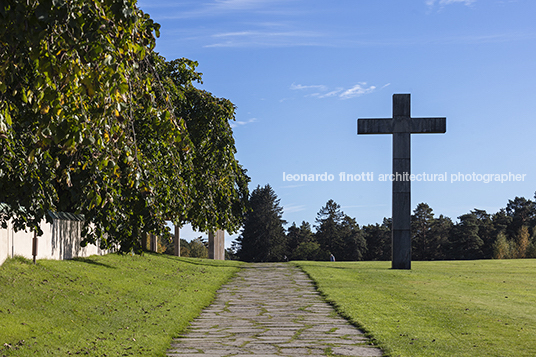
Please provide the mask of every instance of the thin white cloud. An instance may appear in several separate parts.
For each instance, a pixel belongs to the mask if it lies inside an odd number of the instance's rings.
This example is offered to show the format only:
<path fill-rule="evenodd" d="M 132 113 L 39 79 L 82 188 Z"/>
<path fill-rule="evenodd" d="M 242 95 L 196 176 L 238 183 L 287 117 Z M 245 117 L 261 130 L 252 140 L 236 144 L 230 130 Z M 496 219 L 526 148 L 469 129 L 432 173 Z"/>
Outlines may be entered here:
<path fill-rule="evenodd" d="M 222 21 L 207 22 L 200 26 L 186 25 L 167 32 L 159 41 L 159 46 L 163 48 L 167 47 L 184 48 L 189 46 L 211 48 L 267 48 L 300 47 L 349 48 L 370 47 L 394 47 L 430 45 L 496 43 L 511 41 L 533 41 L 536 37 L 536 32 L 518 31 L 483 33 L 475 31 L 470 34 L 460 34 L 456 36 L 431 36 L 425 32 L 413 37 L 389 37 L 365 36 L 361 34 L 324 30 L 319 27 L 303 27 L 304 10 L 297 1 L 279 0 L 207 0 L 179 2 L 175 1 L 159 2 L 155 4 L 147 0 L 139 0 L 141 9 L 157 7 L 161 13 L 158 17 L 159 20 L 204 17 L 216 17 Z M 421 0 L 421 4 L 429 7 L 429 12 L 440 11 L 447 7 L 471 7 L 477 4 L 477 0 Z M 236 12 L 240 21 L 231 20 Z M 505 2 L 513 0 L 494 0 L 498 2 Z M 274 11 L 278 12 L 275 16 Z"/>
<path fill-rule="evenodd" d="M 216 0 L 209 5 L 222 9 L 229 10 L 238 10 L 249 9 L 254 8 L 269 2 L 268 0 Z"/>
<path fill-rule="evenodd" d="M 376 86 L 372 86 L 366 87 L 367 83 L 365 82 L 360 82 L 349 89 L 340 94 L 339 98 L 343 99 L 347 99 L 362 96 L 360 95 L 368 94 L 372 92 L 376 89 Z"/>
<path fill-rule="evenodd" d="M 293 83 L 290 87 L 291 90 L 297 90 L 312 89 L 325 90 L 327 89 L 325 85 L 305 85 L 297 84 Z"/>
<path fill-rule="evenodd" d="M 228 17 L 236 14 L 245 13 L 267 15 L 282 15 L 286 16 L 297 11 L 287 6 L 288 0 L 215 0 L 205 1 L 201 0 L 189 1 L 176 1 L 156 2 L 149 0 L 138 0 L 138 6 L 142 9 L 151 9 L 166 10 L 166 13 L 159 17 L 159 19 L 190 19 L 201 18 Z"/>
<path fill-rule="evenodd" d="M 286 213 L 290 213 L 303 211 L 307 208 L 306 207 L 305 205 L 286 205 L 288 206 L 284 206 L 284 212 Z"/>
<path fill-rule="evenodd" d="M 345 89 L 341 88 L 337 88 L 337 89 L 324 94 L 318 93 L 314 93 L 309 96 L 311 96 L 321 98 L 333 97 L 339 95 L 339 93 L 343 91 Z"/>
<path fill-rule="evenodd" d="M 239 31 L 241 32 L 236 32 L 220 33 L 212 35 L 212 37 L 218 38 L 223 37 L 235 37 L 246 36 L 250 36 L 257 33 L 250 31 Z"/>
<path fill-rule="evenodd" d="M 280 186 L 280 188 L 294 188 L 306 186 L 304 184 L 300 184 L 298 185 L 292 185 Z"/>
<path fill-rule="evenodd" d="M 378 204 L 374 205 L 355 205 L 341 206 L 341 209 L 355 208 L 359 208 L 376 207 L 382 207 L 389 206 L 386 204 Z"/>
<path fill-rule="evenodd" d="M 243 126 L 248 124 L 253 123 L 257 121 L 257 118 L 253 118 L 247 121 L 235 121 L 230 123 L 231 128 L 235 128 L 239 126 Z"/>
<path fill-rule="evenodd" d="M 405 46 L 440 45 L 465 44 L 500 43 L 518 41 L 531 41 L 536 39 L 536 32 L 512 32 L 489 34 L 478 34 L 438 37 L 426 37 L 428 36 L 405 38 L 388 38 L 380 40 L 364 41 L 345 40 L 341 41 L 331 38 L 327 35 L 318 33 L 288 32 L 239 31 L 194 37 L 179 37 L 183 40 L 186 40 L 197 43 L 202 42 L 212 42 L 214 43 L 204 45 L 205 48 L 219 48 L 232 47 L 236 48 L 259 47 L 265 48 L 284 47 L 328 47 L 332 48 L 339 47 L 390 47 L 397 48 Z"/>
<path fill-rule="evenodd" d="M 320 33 L 307 31 L 279 31 L 279 32 L 260 30 L 253 31 L 248 30 L 246 31 L 226 32 L 213 34 L 211 37 L 217 41 L 217 42 L 203 46 L 206 48 L 223 47 L 278 47 L 301 46 L 321 46 L 323 42 L 319 40 L 326 35 Z"/>
<path fill-rule="evenodd" d="M 188 18 L 195 17 L 216 16 L 229 13 L 229 12 L 246 11 L 251 11 L 261 9 L 265 7 L 265 5 L 271 5 L 270 0 L 214 0 L 216 1 L 202 2 L 198 2 L 198 6 L 194 9 L 189 11 L 183 11 L 179 14 L 174 14 L 172 18 Z"/>
<path fill-rule="evenodd" d="M 326 98 L 333 97 L 337 97 L 341 99 L 347 99 L 357 97 L 374 92 L 378 88 L 374 85 L 368 86 L 366 82 L 360 82 L 348 89 L 342 88 L 344 87 L 339 87 L 326 93 L 321 93 L 328 90 L 328 87 L 324 85 L 305 85 L 297 84 L 293 83 L 290 87 L 291 90 L 305 90 L 316 89 L 322 92 L 315 92 L 305 95 L 305 97 L 313 97 L 321 99 Z M 389 86 L 390 84 L 389 82 L 378 89 L 381 90 Z"/>
<path fill-rule="evenodd" d="M 425 3 L 428 7 L 432 8 L 433 6 L 437 4 L 441 7 L 448 5 L 459 3 L 468 6 L 470 6 L 476 2 L 476 0 L 430 0 L 426 0 Z"/>
<path fill-rule="evenodd" d="M 493 43 L 500 43 L 516 41 L 532 40 L 536 38 L 536 33 L 514 32 L 510 33 L 502 33 L 487 35 L 470 35 L 466 36 L 458 37 L 445 38 L 441 43 L 448 44 L 470 44 Z"/>
<path fill-rule="evenodd" d="M 283 98 L 278 101 L 282 103 L 283 103 L 283 102 L 291 100 L 294 100 L 294 98 L 290 98 L 286 97 L 288 98 Z"/>
<path fill-rule="evenodd" d="M 256 31 L 239 31 L 235 32 L 218 33 L 211 36 L 217 38 L 229 38 L 236 37 L 240 38 L 245 37 L 314 37 L 319 35 L 317 33 L 301 31 L 286 31 L 278 32 Z"/>

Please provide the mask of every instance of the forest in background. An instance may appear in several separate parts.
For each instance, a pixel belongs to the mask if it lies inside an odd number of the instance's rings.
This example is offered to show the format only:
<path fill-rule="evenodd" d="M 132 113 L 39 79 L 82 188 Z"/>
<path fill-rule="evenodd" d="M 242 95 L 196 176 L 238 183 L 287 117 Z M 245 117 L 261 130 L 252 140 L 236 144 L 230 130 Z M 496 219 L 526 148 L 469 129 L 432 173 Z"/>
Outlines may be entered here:
<path fill-rule="evenodd" d="M 391 260 L 391 218 L 384 218 L 382 223 L 360 226 L 355 218 L 350 217 L 344 213 L 336 202 L 330 199 L 319 211 L 313 225 L 304 221 L 298 226 L 294 221 L 287 230 L 283 227 L 288 223 L 283 219 L 283 210 L 275 192 L 270 185 L 257 187 L 251 194 L 250 199 L 251 211 L 246 213 L 242 232 L 228 251 L 228 256 L 245 261 L 259 262 L 295 260 L 328 260 L 332 253 L 337 260 L 345 261 L 368 260 Z M 458 217 L 456 221 L 441 214 L 436 217 L 431 207 L 425 203 L 418 203 L 411 217 L 412 241 L 412 260 L 448 260 L 536 258 L 536 193 L 535 201 L 521 197 L 516 197 L 495 213 L 489 213 L 484 210 L 475 209 Z"/>

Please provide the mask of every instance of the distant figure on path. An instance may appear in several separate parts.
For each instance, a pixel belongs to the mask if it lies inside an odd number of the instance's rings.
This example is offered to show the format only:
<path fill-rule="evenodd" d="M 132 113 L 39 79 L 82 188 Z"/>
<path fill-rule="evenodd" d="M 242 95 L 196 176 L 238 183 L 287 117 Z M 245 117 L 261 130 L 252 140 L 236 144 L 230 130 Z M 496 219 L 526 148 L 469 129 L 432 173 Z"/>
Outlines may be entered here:
<path fill-rule="evenodd" d="M 335 258 L 333 254 L 331 254 L 330 257 L 330 261 L 334 262 L 335 260 Z"/>

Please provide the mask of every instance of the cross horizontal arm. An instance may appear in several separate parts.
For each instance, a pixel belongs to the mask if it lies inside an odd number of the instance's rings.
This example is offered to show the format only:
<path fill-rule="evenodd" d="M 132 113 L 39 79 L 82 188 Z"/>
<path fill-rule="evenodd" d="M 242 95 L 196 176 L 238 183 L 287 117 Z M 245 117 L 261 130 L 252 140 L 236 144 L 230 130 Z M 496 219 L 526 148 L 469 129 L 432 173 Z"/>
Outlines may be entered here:
<path fill-rule="evenodd" d="M 358 119 L 358 134 L 392 134 L 394 127 L 393 119 Z"/>
<path fill-rule="evenodd" d="M 358 119 L 358 134 L 382 134 L 405 133 L 446 133 L 446 118 L 414 118 L 396 119 L 394 120 L 389 118 L 387 119 Z"/>
<path fill-rule="evenodd" d="M 411 123 L 410 125 L 411 129 L 411 133 L 446 133 L 446 118 L 411 118 Z"/>

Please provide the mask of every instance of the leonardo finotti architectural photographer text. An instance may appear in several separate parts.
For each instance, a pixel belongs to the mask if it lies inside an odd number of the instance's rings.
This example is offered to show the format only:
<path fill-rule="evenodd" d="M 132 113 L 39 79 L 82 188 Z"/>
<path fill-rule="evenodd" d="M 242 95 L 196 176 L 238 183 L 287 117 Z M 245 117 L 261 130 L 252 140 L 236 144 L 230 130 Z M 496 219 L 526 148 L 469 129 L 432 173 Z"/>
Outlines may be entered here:
<path fill-rule="evenodd" d="M 493 174 L 489 173 L 483 174 L 476 173 L 466 174 L 460 172 L 451 174 L 450 175 L 446 172 L 442 173 L 426 173 L 412 174 L 406 173 L 398 174 L 378 174 L 377 176 L 372 172 L 365 172 L 354 174 L 343 172 L 336 175 L 326 172 L 318 174 L 294 174 L 283 172 L 283 181 L 312 182 L 332 182 L 336 180 L 339 182 L 371 182 L 376 180 L 381 182 L 388 181 L 415 181 L 438 182 L 448 182 L 452 183 L 459 182 L 480 182 L 485 183 L 498 182 L 502 183 L 509 182 L 516 182 L 525 181 L 526 174 L 515 174 L 510 172 L 507 174 Z"/>

